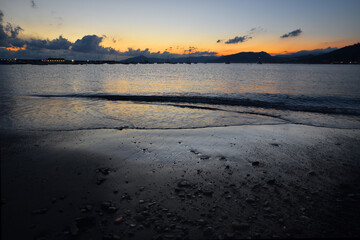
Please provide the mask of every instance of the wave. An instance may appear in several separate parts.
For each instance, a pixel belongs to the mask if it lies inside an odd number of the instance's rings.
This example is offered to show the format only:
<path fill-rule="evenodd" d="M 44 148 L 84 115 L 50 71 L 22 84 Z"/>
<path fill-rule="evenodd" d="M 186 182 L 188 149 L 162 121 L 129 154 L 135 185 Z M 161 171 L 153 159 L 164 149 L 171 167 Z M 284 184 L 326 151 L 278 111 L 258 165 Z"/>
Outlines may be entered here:
<path fill-rule="evenodd" d="M 317 96 L 317 97 L 298 95 L 274 94 L 245 94 L 242 96 L 233 97 L 213 96 L 198 96 L 176 95 L 128 95 L 106 94 L 65 94 L 63 95 L 49 94 L 43 95 L 31 95 L 36 97 L 57 98 L 81 98 L 96 99 L 112 101 L 126 101 L 148 103 L 167 103 L 198 104 L 232 106 L 253 107 L 260 108 L 306 112 L 360 116 L 360 98 L 356 98 L 336 96 Z M 217 108 L 210 107 L 187 105 L 181 105 L 181 107 L 198 108 L 213 110 Z"/>

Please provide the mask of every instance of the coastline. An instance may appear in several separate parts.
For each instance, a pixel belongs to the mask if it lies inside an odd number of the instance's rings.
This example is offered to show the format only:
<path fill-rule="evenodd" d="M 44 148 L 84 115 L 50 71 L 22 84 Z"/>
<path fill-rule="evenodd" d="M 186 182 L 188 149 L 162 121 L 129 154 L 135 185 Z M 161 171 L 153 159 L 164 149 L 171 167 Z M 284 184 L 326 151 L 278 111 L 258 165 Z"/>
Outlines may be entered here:
<path fill-rule="evenodd" d="M 253 125 L 196 129 L 164 130 L 89 130 L 62 132 L 1 131 L 1 155 L 2 239 L 32 238 L 37 239 L 186 239 L 278 238 L 343 237 L 360 237 L 360 211 L 358 207 L 360 192 L 359 180 L 360 176 L 360 130 L 337 129 L 288 124 L 275 125 Z"/>

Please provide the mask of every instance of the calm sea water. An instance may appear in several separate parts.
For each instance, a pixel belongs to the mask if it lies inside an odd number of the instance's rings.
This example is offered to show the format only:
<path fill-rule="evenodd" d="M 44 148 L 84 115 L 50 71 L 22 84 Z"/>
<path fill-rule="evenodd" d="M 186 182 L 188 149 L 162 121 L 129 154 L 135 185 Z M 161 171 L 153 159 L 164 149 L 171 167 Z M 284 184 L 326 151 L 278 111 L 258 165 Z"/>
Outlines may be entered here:
<path fill-rule="evenodd" d="M 0 65 L 0 129 L 48 130 L 107 129 L 137 128 L 141 129 L 164 128 L 191 128 L 216 126 L 294 123 L 308 125 L 339 128 L 360 128 L 360 65 L 340 65 L 240 64 L 158 64 L 145 65 L 51 65 L 44 66 L 28 65 Z"/>

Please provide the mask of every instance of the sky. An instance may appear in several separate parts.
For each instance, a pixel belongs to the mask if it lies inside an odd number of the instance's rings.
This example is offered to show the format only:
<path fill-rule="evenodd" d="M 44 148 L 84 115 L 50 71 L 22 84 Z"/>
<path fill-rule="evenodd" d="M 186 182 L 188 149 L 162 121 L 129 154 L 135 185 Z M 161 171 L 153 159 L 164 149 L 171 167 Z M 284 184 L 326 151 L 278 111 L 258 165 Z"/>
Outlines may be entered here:
<path fill-rule="evenodd" d="M 289 53 L 305 50 L 332 48 L 340 48 L 360 41 L 360 0 L 354 0 L 189 0 L 60 0 L 0 0 L 1 21 L 0 34 L 0 57 L 16 56 L 31 57 L 54 57 L 63 56 L 77 58 L 111 58 L 120 59 L 141 54 L 155 57 L 166 56 L 179 56 L 184 54 L 201 55 L 226 55 L 241 52 L 257 52 L 264 51 L 273 55 Z"/>

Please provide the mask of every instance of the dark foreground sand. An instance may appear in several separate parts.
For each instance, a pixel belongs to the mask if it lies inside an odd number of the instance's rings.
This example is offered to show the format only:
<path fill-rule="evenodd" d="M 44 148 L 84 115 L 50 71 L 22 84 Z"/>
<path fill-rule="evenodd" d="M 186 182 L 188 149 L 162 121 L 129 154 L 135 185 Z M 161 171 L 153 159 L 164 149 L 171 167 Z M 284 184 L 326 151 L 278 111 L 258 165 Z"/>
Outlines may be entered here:
<path fill-rule="evenodd" d="M 39 132 L 1 131 L 1 236 L 3 240 L 12 239 L 217 239 L 264 238 L 360 237 L 360 130 L 345 130 L 293 125 L 278 125 L 274 126 L 247 126 L 185 130 L 103 130 L 60 132 Z"/>

